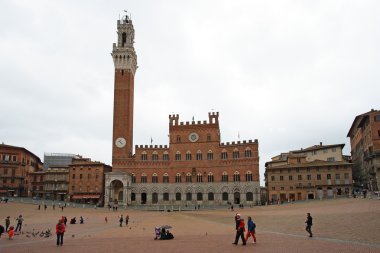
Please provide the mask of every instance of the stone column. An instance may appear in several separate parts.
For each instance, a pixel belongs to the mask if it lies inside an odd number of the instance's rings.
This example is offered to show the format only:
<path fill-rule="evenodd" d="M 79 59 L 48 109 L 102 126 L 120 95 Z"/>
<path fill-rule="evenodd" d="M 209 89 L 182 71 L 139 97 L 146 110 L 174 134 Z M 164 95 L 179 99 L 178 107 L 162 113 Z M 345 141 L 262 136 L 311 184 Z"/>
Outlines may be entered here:
<path fill-rule="evenodd" d="M 136 198 L 136 202 L 139 206 L 141 203 L 141 193 L 136 193 L 138 192 L 135 193 Z"/>
<path fill-rule="evenodd" d="M 233 205 L 234 203 L 234 193 L 229 193 L 228 196 L 229 200 Z"/>
<path fill-rule="evenodd" d="M 124 203 L 122 204 L 127 205 L 128 201 L 128 193 L 127 186 L 124 186 L 123 189 L 123 201 Z"/>
<path fill-rule="evenodd" d="M 110 191 L 108 186 L 106 184 L 105 189 L 104 203 L 106 207 L 107 206 L 109 202 L 109 197 Z"/>

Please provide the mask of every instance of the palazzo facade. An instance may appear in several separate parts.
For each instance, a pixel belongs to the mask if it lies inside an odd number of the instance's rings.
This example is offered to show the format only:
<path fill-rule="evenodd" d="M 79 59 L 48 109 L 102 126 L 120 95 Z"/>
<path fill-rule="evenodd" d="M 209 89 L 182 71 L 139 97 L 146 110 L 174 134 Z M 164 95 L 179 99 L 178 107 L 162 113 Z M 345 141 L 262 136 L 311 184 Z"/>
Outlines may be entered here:
<path fill-rule="evenodd" d="M 258 140 L 252 140 L 221 143 L 221 137 L 219 123 L 219 112 L 208 112 L 208 120 L 180 122 L 178 114 L 169 116 L 169 145 L 135 145 L 133 151 L 133 115 L 134 93 L 134 77 L 137 67 L 137 57 L 133 46 L 134 40 L 134 30 L 132 22 L 127 16 L 117 22 L 118 42 L 114 43 L 112 55 L 115 69 L 114 104 L 112 164 L 112 172 L 105 173 L 105 204 L 114 203 L 121 205 L 144 205 L 160 204 L 183 205 L 212 205 L 235 204 L 254 205 L 260 203 L 259 163 Z"/>

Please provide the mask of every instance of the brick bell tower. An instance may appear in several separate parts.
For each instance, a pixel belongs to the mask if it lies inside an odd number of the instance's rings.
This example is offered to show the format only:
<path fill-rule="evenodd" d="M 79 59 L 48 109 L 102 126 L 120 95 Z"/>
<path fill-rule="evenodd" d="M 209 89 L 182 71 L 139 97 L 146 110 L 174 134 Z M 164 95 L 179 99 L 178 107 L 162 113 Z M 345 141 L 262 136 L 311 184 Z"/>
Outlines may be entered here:
<path fill-rule="evenodd" d="M 113 127 L 112 165 L 115 167 L 124 159 L 132 157 L 133 141 L 133 128 L 134 84 L 134 78 L 137 67 L 137 58 L 133 44 L 134 44 L 134 28 L 132 22 L 127 15 L 117 22 L 117 32 L 118 38 L 117 43 L 113 43 L 113 50 L 111 54 L 114 62 L 115 73 L 114 78 L 114 104 Z"/>

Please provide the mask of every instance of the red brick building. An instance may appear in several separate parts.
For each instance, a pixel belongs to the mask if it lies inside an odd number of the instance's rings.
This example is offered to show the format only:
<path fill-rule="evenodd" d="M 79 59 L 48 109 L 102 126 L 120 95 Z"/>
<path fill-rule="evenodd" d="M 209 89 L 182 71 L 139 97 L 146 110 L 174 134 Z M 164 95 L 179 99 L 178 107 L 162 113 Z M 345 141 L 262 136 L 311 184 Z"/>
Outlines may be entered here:
<path fill-rule="evenodd" d="M 74 158 L 69 166 L 69 173 L 68 177 L 69 181 L 68 190 L 69 198 L 71 201 L 97 204 L 98 203 L 103 203 L 104 193 L 104 186 L 105 182 L 104 173 L 111 172 L 112 168 L 110 166 L 100 162 L 92 161 L 88 158 Z"/>
<path fill-rule="evenodd" d="M 360 188 L 368 189 L 371 191 L 378 191 L 380 188 L 380 110 L 372 110 L 366 113 L 356 116 L 347 135 L 350 139 L 351 147 L 351 153 L 353 165 L 353 177 L 355 181 L 355 187 Z"/>
<path fill-rule="evenodd" d="M 242 204 L 256 204 L 260 200 L 258 140 L 253 140 L 221 143 L 221 136 L 219 124 L 219 113 L 208 113 L 208 120 L 203 121 L 179 122 L 179 115 L 169 115 L 169 145 L 137 145 L 133 154 L 133 114 L 134 92 L 134 77 L 137 66 L 137 57 L 133 46 L 134 40 L 134 28 L 131 20 L 127 17 L 117 22 L 118 35 L 118 42 L 114 43 L 112 55 L 115 67 L 114 108 L 112 162 L 113 172 L 106 174 L 106 183 L 105 200 L 106 204 L 116 201 L 125 204 L 202 204 L 215 205 L 231 203 Z"/>
<path fill-rule="evenodd" d="M 0 195 L 3 196 L 23 196 L 21 197 L 31 196 L 31 190 L 30 185 L 28 180 L 29 174 L 35 171 L 41 170 L 43 165 L 39 157 L 34 154 L 28 150 L 22 147 L 13 146 L 2 143 L 0 146 Z"/>

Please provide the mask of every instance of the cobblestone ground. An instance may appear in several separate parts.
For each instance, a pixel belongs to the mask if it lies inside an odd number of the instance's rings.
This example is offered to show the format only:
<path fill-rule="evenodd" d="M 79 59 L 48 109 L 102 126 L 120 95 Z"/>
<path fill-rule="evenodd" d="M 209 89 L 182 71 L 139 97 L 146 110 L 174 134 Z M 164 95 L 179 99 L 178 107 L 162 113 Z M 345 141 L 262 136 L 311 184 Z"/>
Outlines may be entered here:
<path fill-rule="evenodd" d="M 240 209 L 233 212 L 228 210 L 173 212 L 153 212 L 130 210 L 121 210 L 114 212 L 103 209 L 66 208 L 63 212 L 57 209 L 37 210 L 37 206 L 29 204 L 12 203 L 0 204 L 0 221 L 3 225 L 5 217 L 10 215 L 13 225 L 18 214 L 22 214 L 25 219 L 25 223 L 22 229 L 23 233 L 15 236 L 14 240 L 8 240 L 4 233 L 0 241 L 0 253 L 36 252 L 143 252 L 241 252 L 380 252 L 380 201 L 367 199 L 340 199 L 297 203 L 278 206 L 268 206 Z M 245 246 L 231 244 L 234 239 L 234 216 L 237 211 L 243 217 L 252 216 L 257 226 L 257 244 L 249 243 Z M 63 247 L 55 247 L 55 233 L 52 237 L 46 238 L 38 236 L 34 237 L 29 233 L 45 230 L 49 228 L 54 232 L 55 224 L 63 214 L 69 218 L 84 216 L 85 224 L 68 225 Z M 168 241 L 154 241 L 154 227 L 165 224 L 172 225 L 175 239 Z M 314 238 L 308 238 L 305 230 L 306 212 L 311 212 L 314 223 L 313 228 Z M 130 222 L 128 226 L 119 227 L 118 218 L 119 214 L 130 215 Z M 108 217 L 108 224 L 104 221 Z"/>

